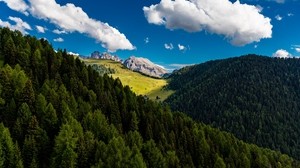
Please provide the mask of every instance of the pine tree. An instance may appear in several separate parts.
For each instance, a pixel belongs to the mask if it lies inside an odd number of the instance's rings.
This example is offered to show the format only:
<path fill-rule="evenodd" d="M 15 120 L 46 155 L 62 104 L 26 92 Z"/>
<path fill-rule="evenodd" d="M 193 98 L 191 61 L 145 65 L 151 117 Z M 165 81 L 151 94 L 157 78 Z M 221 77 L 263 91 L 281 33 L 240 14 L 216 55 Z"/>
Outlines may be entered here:
<path fill-rule="evenodd" d="M 145 161 L 147 165 L 147 167 L 154 168 L 162 168 L 166 167 L 166 163 L 165 159 L 162 154 L 161 152 L 156 146 L 155 142 L 151 139 L 152 140 L 147 141 L 144 145 L 142 149 L 142 153 Z"/>
<path fill-rule="evenodd" d="M 15 65 L 16 61 L 17 50 L 13 40 L 10 36 L 8 36 L 5 43 L 4 42 L 3 49 L 3 54 L 5 58 L 5 63 L 8 63 L 10 65 Z"/>
<path fill-rule="evenodd" d="M 216 158 L 215 165 L 214 163 L 214 168 L 226 168 L 226 166 L 223 160 L 220 156 L 217 155 Z"/>
<path fill-rule="evenodd" d="M 58 118 L 56 112 L 56 111 L 51 103 L 49 103 L 46 108 L 45 111 L 45 115 L 41 120 L 41 126 L 46 130 L 47 130 L 48 133 L 51 138 L 54 137 L 54 134 L 57 129 L 58 131 L 57 127 L 58 123 Z"/>
<path fill-rule="evenodd" d="M 75 132 L 72 129 L 70 125 L 66 124 L 64 124 L 61 128 L 59 133 L 57 137 L 55 138 L 55 142 L 53 154 L 52 156 L 51 167 L 56 168 L 56 167 L 65 168 L 72 168 L 76 167 L 77 162 L 76 161 L 78 156 L 76 152 L 76 146 L 78 139 L 79 138 L 75 136 Z"/>
<path fill-rule="evenodd" d="M 4 127 L 3 123 L 0 123 L 0 144 L 1 148 L 0 163 L 1 163 L 3 167 L 14 167 L 15 161 L 15 151 L 13 142 L 9 132 L 8 128 Z"/>

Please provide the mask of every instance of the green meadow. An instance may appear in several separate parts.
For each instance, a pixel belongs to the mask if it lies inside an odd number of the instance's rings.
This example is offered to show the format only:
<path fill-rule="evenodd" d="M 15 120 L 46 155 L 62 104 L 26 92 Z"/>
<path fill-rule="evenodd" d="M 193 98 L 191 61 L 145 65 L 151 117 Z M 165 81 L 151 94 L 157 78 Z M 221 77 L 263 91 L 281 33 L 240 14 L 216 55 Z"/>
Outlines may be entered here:
<path fill-rule="evenodd" d="M 89 65 L 96 64 L 105 66 L 107 68 L 114 69 L 116 73 L 112 74 L 111 74 L 114 79 L 119 78 L 124 86 L 128 85 L 137 95 L 147 95 L 150 99 L 155 100 L 163 101 L 164 100 L 173 93 L 173 91 L 164 89 L 164 86 L 168 85 L 167 84 L 167 80 L 163 79 L 158 79 L 149 77 L 141 74 L 137 72 L 132 71 L 122 65 L 121 63 L 109 60 L 89 59 L 84 59 L 85 63 Z"/>

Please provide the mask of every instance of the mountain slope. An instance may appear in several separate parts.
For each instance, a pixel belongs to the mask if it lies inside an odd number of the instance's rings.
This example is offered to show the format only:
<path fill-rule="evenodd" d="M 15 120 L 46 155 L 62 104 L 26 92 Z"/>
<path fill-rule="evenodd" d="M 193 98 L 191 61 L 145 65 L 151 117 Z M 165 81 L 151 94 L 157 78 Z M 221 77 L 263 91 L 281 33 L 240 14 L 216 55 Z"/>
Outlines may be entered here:
<path fill-rule="evenodd" d="M 153 63 L 149 60 L 145 58 L 140 57 L 136 57 L 132 56 L 131 57 L 125 60 L 123 64 L 126 67 L 134 71 L 136 71 L 144 74 L 147 75 L 154 77 L 156 77 L 160 78 L 168 72 L 163 68 Z"/>
<path fill-rule="evenodd" d="M 141 95 L 145 95 L 149 96 L 150 99 L 155 100 L 157 96 L 162 100 L 166 99 L 167 97 L 173 93 L 173 91 L 164 89 L 164 86 L 168 85 L 167 84 L 167 80 L 163 79 L 159 79 L 146 76 L 128 69 L 121 64 L 121 63 L 109 60 L 88 59 L 84 59 L 84 60 L 88 65 L 92 65 L 94 64 L 103 66 L 114 71 L 115 72 L 110 75 L 115 79 L 119 78 L 124 86 L 128 85 L 136 94 Z"/>
<path fill-rule="evenodd" d="M 173 74 L 169 86 L 170 89 L 177 91 L 165 101 L 170 104 L 173 110 L 177 110 L 185 112 L 194 118 L 203 122 L 233 133 L 238 137 L 249 142 L 257 144 L 261 146 L 281 151 L 299 159 L 300 147 L 300 119 L 300 103 L 300 59 L 277 59 L 252 55 L 242 57 L 223 60 L 213 61 L 198 65 L 184 68 Z"/>
<path fill-rule="evenodd" d="M 0 28 L 0 55 L 4 56 L 4 66 L 0 68 L 0 162 L 3 167 L 128 167 L 255 167 L 300 167 L 299 163 L 286 155 L 242 142 L 229 134 L 196 122 L 181 113 L 171 113 L 169 108 L 148 100 L 141 96 L 137 97 L 128 87 L 123 87 L 120 80 L 115 80 L 105 75 L 101 77 L 91 66 L 87 66 L 78 58 L 68 55 L 66 51 L 59 50 L 55 52 L 49 43 L 43 39 L 39 40 L 33 37 L 23 35 L 19 32 L 12 32 L 5 28 Z"/>

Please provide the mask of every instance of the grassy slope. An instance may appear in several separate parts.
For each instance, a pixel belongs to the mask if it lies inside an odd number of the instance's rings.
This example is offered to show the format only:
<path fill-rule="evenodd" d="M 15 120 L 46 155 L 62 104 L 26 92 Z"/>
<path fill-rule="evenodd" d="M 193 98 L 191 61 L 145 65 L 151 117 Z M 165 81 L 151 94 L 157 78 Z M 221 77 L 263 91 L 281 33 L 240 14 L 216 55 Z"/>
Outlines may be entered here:
<path fill-rule="evenodd" d="M 164 100 L 165 99 L 173 93 L 173 91 L 163 89 L 164 86 L 167 85 L 167 81 L 164 79 L 157 79 L 145 76 L 139 73 L 135 72 L 132 71 L 128 69 L 121 64 L 117 62 L 109 60 L 86 59 L 85 59 L 84 61 L 88 64 L 100 64 L 106 66 L 104 67 L 115 69 L 116 74 L 112 74 L 113 79 L 114 78 L 118 78 L 122 81 L 123 85 L 127 85 L 137 94 L 145 95 L 149 96 L 149 98 L 154 100 L 157 96 L 161 98 L 160 100 Z"/>

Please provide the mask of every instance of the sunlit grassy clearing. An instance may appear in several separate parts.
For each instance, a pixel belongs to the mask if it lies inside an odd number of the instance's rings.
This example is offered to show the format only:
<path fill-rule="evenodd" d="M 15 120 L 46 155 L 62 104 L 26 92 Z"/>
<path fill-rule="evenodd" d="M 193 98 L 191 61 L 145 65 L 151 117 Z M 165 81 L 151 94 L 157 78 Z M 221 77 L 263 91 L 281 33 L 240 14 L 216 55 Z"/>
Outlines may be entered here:
<path fill-rule="evenodd" d="M 166 85 L 167 85 L 167 81 L 164 79 L 157 79 L 145 76 L 137 72 L 134 72 L 130 70 L 125 67 L 120 63 L 114 61 L 108 60 L 87 59 L 83 60 L 88 64 L 99 64 L 104 66 L 115 70 L 115 74 L 111 74 L 113 78 L 119 78 L 124 86 L 127 85 L 137 94 L 140 95 L 149 95 L 150 100 L 151 99 L 155 99 L 157 95 L 159 97 L 163 100 L 173 93 L 172 91 L 167 91 L 162 88 Z"/>

